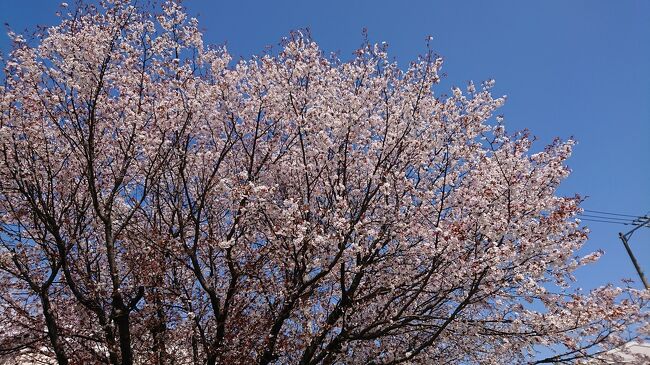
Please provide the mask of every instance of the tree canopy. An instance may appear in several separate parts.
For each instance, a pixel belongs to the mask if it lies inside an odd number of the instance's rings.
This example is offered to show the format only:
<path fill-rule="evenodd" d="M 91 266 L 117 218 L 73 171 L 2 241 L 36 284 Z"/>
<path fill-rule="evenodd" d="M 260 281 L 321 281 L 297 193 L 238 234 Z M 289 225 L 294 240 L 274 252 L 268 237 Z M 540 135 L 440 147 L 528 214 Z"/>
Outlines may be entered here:
<path fill-rule="evenodd" d="M 575 288 L 573 271 L 597 259 L 600 253 L 577 257 L 589 233 L 578 221 L 581 196 L 558 197 L 556 188 L 570 172 L 565 163 L 575 142 L 556 140 L 540 153 L 529 153 L 532 139 L 527 132 L 507 133 L 496 112 L 506 99 L 491 96 L 492 81 L 455 88 L 446 96 L 433 93 L 443 61 L 430 50 L 403 69 L 389 58 L 386 47 L 365 42 L 350 61 L 325 54 L 309 36 L 295 31 L 282 41 L 281 50 L 234 62 L 224 47 L 205 47 L 197 20 L 189 17 L 177 2 L 167 2 L 160 8 L 124 0 L 110 0 L 96 6 L 80 4 L 63 10 L 60 24 L 45 29 L 31 42 L 13 33 L 14 48 L 4 62 L 4 83 L 0 91 L 0 356 L 33 353 L 59 364 L 496 364 L 575 362 L 649 333 L 648 292 L 608 285 L 587 293 Z"/>

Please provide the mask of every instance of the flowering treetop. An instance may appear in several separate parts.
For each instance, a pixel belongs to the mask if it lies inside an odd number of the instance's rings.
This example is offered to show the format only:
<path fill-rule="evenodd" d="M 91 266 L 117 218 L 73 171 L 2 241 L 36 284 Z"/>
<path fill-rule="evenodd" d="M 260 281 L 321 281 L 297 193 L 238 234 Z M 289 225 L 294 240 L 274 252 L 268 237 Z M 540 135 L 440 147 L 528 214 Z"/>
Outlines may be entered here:
<path fill-rule="evenodd" d="M 177 2 L 167 2 L 158 10 L 123 0 L 65 8 L 60 24 L 46 29 L 33 45 L 13 33 L 14 47 L 4 65 L 4 84 L 0 89 L 0 337 L 0 353 L 38 352 L 59 363 L 156 364 L 402 364 L 451 363 L 501 364 L 575 362 L 648 333 L 648 293 L 609 285 L 587 293 L 572 288 L 574 270 L 597 259 L 600 253 L 576 257 L 589 232 L 579 226 L 580 198 L 556 196 L 556 188 L 570 172 L 564 164 L 574 142 L 556 140 L 540 153 L 529 154 L 531 142 L 528 133 L 507 134 L 502 123 L 490 121 L 505 99 L 491 97 L 492 81 L 455 89 L 447 97 L 433 94 L 443 60 L 429 51 L 404 69 L 388 59 L 386 46 L 365 43 L 350 62 L 327 56 L 310 37 L 295 31 L 283 41 L 281 51 L 233 63 L 225 48 L 205 47 L 196 19 L 189 18 Z"/>

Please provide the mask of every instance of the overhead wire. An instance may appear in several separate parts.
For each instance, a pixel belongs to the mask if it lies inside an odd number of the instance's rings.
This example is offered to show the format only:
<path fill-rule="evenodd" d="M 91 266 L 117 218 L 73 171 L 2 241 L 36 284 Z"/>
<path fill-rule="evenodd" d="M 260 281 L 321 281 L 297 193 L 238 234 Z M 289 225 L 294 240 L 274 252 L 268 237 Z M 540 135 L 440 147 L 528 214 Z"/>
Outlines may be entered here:
<path fill-rule="evenodd" d="M 617 216 L 630 217 L 635 218 L 639 218 L 639 216 L 637 215 L 622 214 L 618 213 L 614 213 L 602 211 L 594 210 L 584 209 L 585 212 L 595 213 L 608 215 Z"/>
<path fill-rule="evenodd" d="M 629 222 L 633 220 L 629 218 L 628 218 L 606 217 L 597 215 L 585 214 L 579 214 L 577 215 L 589 218 L 593 218 L 609 220 L 616 221 L 620 221 Z"/>
<path fill-rule="evenodd" d="M 629 223 L 613 221 L 599 220 L 586 218 L 582 218 L 579 220 L 584 221 L 594 222 L 605 223 L 615 224 L 624 225 L 634 225 L 633 223 Z"/>
<path fill-rule="evenodd" d="M 578 218 L 582 221 L 600 223 L 618 224 L 619 225 L 634 226 L 650 228 L 650 218 L 647 214 L 642 216 L 618 213 L 596 210 L 584 209 L 584 213 L 578 214 Z"/>

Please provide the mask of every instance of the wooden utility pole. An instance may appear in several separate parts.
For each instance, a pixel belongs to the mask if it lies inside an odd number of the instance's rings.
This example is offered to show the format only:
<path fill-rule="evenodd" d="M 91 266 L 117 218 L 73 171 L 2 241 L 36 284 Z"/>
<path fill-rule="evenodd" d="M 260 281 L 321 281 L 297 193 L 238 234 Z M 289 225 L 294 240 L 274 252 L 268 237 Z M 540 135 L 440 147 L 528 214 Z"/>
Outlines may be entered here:
<path fill-rule="evenodd" d="M 626 250 L 646 290 L 649 290 L 650 288 L 644 274 L 631 249 L 628 242 L 629 237 L 638 229 L 647 225 L 650 224 L 650 218 L 646 216 L 640 219 L 645 218 L 645 221 L 641 220 L 639 224 L 634 228 L 625 234 L 619 232 L 619 237 L 623 243 Z"/>
<path fill-rule="evenodd" d="M 619 233 L 619 237 L 623 243 L 628 254 L 640 278 L 646 289 L 650 289 L 650 288 L 643 272 L 634 255 L 629 246 L 627 237 L 623 233 Z"/>

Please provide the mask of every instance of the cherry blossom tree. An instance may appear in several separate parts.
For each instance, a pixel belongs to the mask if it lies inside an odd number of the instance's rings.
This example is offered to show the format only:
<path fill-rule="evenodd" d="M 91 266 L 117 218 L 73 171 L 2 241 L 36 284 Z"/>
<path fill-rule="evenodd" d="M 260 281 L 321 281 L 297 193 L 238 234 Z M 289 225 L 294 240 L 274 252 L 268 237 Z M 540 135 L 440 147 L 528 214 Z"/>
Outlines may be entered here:
<path fill-rule="evenodd" d="M 570 172 L 565 164 L 574 142 L 556 140 L 540 153 L 532 153 L 529 133 L 507 133 L 496 111 L 506 100 L 491 96 L 492 81 L 453 90 L 449 96 L 433 94 L 443 61 L 430 50 L 403 69 L 388 58 L 386 46 L 365 42 L 349 62 L 325 54 L 309 36 L 294 31 L 277 51 L 234 63 L 225 48 L 204 46 L 197 22 L 176 2 L 166 2 L 160 9 L 123 0 L 109 0 L 96 5 L 62 6 L 61 24 L 42 30 L 31 42 L 12 32 L 14 48 L 4 62 L 4 83 L 0 91 L 0 355 L 16 358 L 29 353 L 59 364 L 292 364 L 567 363 L 589 358 L 649 333 L 648 292 L 608 285 L 586 293 L 575 287 L 574 270 L 598 259 L 599 253 L 577 256 L 589 233 L 578 221 L 581 197 L 558 197 L 555 189 Z"/>

